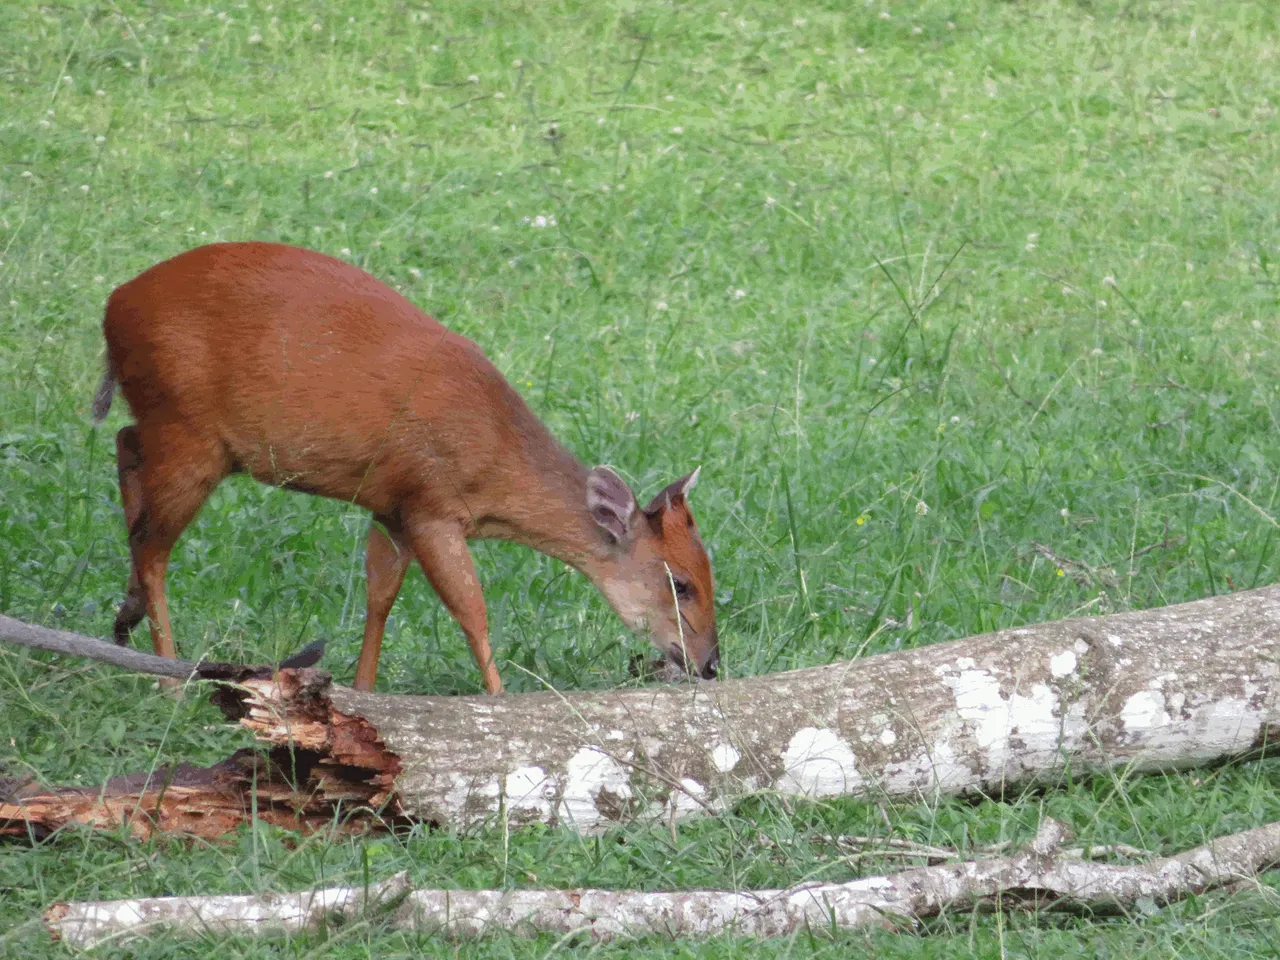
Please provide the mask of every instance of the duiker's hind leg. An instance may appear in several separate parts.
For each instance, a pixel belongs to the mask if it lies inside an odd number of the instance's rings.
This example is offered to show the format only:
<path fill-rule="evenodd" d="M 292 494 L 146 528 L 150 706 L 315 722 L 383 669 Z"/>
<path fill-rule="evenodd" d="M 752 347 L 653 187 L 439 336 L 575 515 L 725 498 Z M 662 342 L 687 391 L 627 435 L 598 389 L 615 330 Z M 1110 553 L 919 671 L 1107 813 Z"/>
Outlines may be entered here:
<path fill-rule="evenodd" d="M 135 425 L 123 427 L 116 435 L 116 443 L 119 484 L 127 531 L 132 531 L 142 511 L 142 491 L 139 470 L 142 460 L 138 431 Z M 119 645 L 127 644 L 132 629 L 146 616 L 146 605 L 136 566 L 132 560 L 126 596 L 116 616 L 113 632 L 115 642 Z"/>
<path fill-rule="evenodd" d="M 413 554 L 398 521 L 392 517 L 376 517 L 386 530 L 385 534 L 376 522 L 370 529 L 366 559 L 367 591 L 367 610 L 363 642 L 353 688 L 360 691 L 373 691 L 386 620 L 402 585 Z"/>
<path fill-rule="evenodd" d="M 191 435 L 182 424 L 176 424 L 170 429 L 139 434 L 141 455 L 136 474 L 140 495 L 138 512 L 130 526 L 129 535 L 132 563 L 130 599 L 135 595 L 132 589 L 135 582 L 151 627 L 154 650 L 158 656 L 176 657 L 165 596 L 166 571 L 171 550 L 181 534 L 228 471 L 227 459 L 220 443 Z M 132 618 L 137 615 L 127 600 L 117 621 L 118 626 L 127 611 Z"/>

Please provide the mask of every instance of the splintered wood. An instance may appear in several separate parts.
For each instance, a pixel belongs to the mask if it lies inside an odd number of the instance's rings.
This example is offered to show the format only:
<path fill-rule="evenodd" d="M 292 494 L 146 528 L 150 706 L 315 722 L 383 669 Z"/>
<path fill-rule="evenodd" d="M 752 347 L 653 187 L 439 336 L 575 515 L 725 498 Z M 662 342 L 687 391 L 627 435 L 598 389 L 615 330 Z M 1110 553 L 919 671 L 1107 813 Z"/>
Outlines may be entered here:
<path fill-rule="evenodd" d="M 322 828 L 357 833 L 401 819 L 392 794 L 400 763 L 377 738 L 377 733 L 365 720 L 336 712 L 324 692 L 329 684 L 327 675 L 311 670 L 283 671 L 271 679 L 249 679 L 219 690 L 214 699 L 229 718 L 238 721 L 271 747 L 267 751 L 242 750 L 212 767 L 180 766 L 115 778 L 100 787 L 43 790 L 28 786 L 0 800 L 0 834 L 41 838 L 70 823 L 111 830 L 126 826 L 133 835 L 143 839 L 156 831 L 208 839 L 223 837 L 256 815 L 260 821 L 306 832 Z"/>
<path fill-rule="evenodd" d="M 369 812 L 378 811 L 395 816 L 395 810 L 383 810 L 393 799 L 396 778 L 402 768 L 399 760 L 379 738 L 377 730 L 366 719 L 336 710 L 329 696 L 330 678 L 326 673 L 310 669 L 282 671 L 273 679 L 252 679 L 240 684 L 249 694 L 223 708 L 264 741 L 309 760 L 302 782 L 307 793 L 317 793 L 331 807 L 340 802 Z"/>

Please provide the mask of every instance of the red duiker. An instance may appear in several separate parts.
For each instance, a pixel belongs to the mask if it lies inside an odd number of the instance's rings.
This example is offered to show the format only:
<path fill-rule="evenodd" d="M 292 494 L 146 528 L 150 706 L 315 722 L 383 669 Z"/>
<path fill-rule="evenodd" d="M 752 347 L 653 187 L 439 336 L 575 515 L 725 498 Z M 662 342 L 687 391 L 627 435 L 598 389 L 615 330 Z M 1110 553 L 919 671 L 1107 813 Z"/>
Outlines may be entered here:
<path fill-rule="evenodd" d="M 413 558 L 465 633 L 490 695 L 503 689 L 491 655 L 485 603 L 466 541 L 494 537 L 519 542 L 570 564 L 590 578 L 628 627 L 644 634 L 672 661 L 707 679 L 716 675 L 718 650 L 712 571 L 687 500 L 698 470 L 669 485 L 641 511 L 629 486 L 607 466 L 588 469 L 557 442 L 475 343 L 443 327 L 381 282 L 348 263 L 305 249 L 269 243 L 224 243 L 202 246 L 154 266 L 112 292 L 104 314 L 108 367 L 92 404 L 95 422 L 105 419 L 118 383 L 136 422 L 117 433 L 118 472 L 132 561 L 128 592 L 115 621 L 115 640 L 122 645 L 145 615 L 157 654 L 175 657 L 165 594 L 166 567 L 174 543 L 224 477 L 242 471 L 265 483 L 358 504 L 374 514 L 366 554 L 367 614 L 354 687 L 372 690 L 386 620 Z"/>

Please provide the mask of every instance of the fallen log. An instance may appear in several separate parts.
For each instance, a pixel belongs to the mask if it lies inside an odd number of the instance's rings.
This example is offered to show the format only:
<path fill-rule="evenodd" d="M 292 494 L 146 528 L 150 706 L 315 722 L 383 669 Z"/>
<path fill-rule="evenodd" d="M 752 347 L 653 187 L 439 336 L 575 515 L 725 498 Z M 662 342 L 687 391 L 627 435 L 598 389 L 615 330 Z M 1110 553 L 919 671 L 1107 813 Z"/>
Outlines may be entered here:
<path fill-rule="evenodd" d="M 413 890 L 403 873 L 370 887 L 340 888 L 285 894 L 176 897 L 55 904 L 44 913 L 45 924 L 53 937 L 81 949 L 173 930 L 196 935 L 279 935 L 362 918 L 415 932 L 465 937 L 504 931 L 525 935 L 578 933 L 600 941 L 635 936 L 704 937 L 725 934 L 760 938 L 874 926 L 912 927 L 929 918 L 979 909 L 1068 910 L 1107 914 L 1129 909 L 1142 900 L 1162 905 L 1249 879 L 1280 863 L 1280 822 L 1221 838 L 1180 854 L 1133 865 L 1094 863 L 1070 856 L 1061 846 L 1070 837 L 1066 826 L 1046 817 L 1029 847 L 1016 855 L 922 867 L 845 883 L 810 883 L 782 890 L 653 892 L 597 890 Z"/>
<path fill-rule="evenodd" d="M 1008 789 L 1118 768 L 1139 772 L 1186 768 L 1256 754 L 1276 733 L 1280 715 L 1280 586 L 1155 609 L 1022 627 L 951 642 L 772 675 L 701 684 L 583 692 L 548 691 L 499 697 L 435 697 L 361 693 L 335 685 L 318 669 L 287 669 L 225 686 L 222 709 L 276 752 L 253 781 L 301 818 L 341 809 L 355 823 L 376 827 L 403 820 L 465 827 L 490 822 L 559 824 L 584 833 L 627 822 L 718 811 L 746 794 L 763 790 L 807 799 L 841 796 L 903 800 L 967 794 L 998 795 Z M 66 791 L 29 792 L 0 805 L 0 831 L 48 830 L 72 822 L 117 822 L 99 811 L 58 807 Z M 186 828 L 163 811 L 128 820 L 137 832 Z M 250 797 L 244 792 L 238 801 L 248 816 Z"/>

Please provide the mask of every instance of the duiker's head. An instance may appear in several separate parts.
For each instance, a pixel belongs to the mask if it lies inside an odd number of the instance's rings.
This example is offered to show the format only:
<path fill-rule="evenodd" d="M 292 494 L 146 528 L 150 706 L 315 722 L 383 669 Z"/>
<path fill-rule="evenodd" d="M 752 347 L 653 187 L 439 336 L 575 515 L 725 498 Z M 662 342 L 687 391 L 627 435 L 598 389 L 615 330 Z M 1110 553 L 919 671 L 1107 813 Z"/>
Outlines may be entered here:
<path fill-rule="evenodd" d="M 586 495 L 589 512 L 605 538 L 605 561 L 596 574 L 597 585 L 628 628 L 649 636 L 651 642 L 673 662 L 706 679 L 714 678 L 719 660 L 713 582 L 709 558 L 700 537 L 686 498 L 697 480 L 698 470 L 666 487 L 641 511 L 629 486 L 610 468 L 599 466 L 589 472 Z"/>

